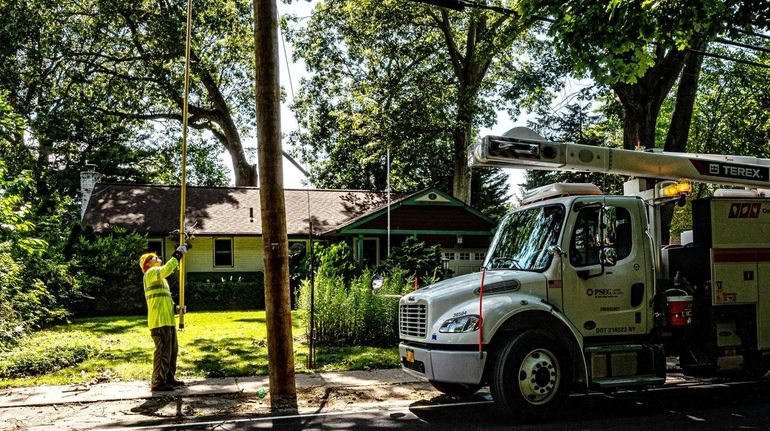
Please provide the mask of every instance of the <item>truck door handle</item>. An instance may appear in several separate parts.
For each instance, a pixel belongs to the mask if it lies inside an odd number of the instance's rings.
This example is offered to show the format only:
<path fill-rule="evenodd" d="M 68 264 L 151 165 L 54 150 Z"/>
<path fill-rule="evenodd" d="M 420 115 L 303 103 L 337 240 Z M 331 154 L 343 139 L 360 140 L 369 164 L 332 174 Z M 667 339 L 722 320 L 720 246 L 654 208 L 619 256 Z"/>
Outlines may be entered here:
<path fill-rule="evenodd" d="M 631 286 L 631 306 L 636 307 L 640 305 L 643 301 L 644 297 L 644 290 L 645 286 L 644 283 L 636 283 Z"/>

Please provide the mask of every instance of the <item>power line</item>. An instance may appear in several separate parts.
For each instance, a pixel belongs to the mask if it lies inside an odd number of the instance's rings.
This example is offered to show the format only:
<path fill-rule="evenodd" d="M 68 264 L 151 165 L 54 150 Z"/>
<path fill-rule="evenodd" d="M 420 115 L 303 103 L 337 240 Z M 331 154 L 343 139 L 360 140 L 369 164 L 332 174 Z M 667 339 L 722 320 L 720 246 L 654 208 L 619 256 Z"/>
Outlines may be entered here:
<path fill-rule="evenodd" d="M 687 51 L 699 54 L 704 56 L 711 57 L 734 62 L 747 65 L 764 68 L 770 68 L 770 65 L 736 58 L 724 55 L 716 54 L 688 48 Z"/>

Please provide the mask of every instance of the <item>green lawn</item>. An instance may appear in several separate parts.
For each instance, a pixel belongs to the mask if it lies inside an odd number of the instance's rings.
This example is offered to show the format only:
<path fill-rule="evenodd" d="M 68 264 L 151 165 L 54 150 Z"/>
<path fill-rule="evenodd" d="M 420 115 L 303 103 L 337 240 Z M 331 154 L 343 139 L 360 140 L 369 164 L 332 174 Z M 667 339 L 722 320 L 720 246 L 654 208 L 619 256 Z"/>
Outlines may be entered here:
<path fill-rule="evenodd" d="M 178 334 L 180 348 L 177 378 L 246 376 L 267 374 L 268 362 L 265 311 L 244 312 L 198 312 L 185 314 L 185 330 Z M 55 385 L 87 382 L 105 375 L 114 380 L 148 380 L 151 374 L 153 343 L 148 330 L 145 316 L 119 316 L 76 320 L 72 324 L 57 326 L 40 332 L 33 337 L 66 336 L 67 332 L 78 331 L 90 334 L 98 341 L 99 351 L 97 355 L 75 366 L 42 375 L 20 378 L 0 379 L 0 388 L 49 384 Z M 306 320 L 302 311 L 294 311 L 292 315 L 296 372 L 306 372 L 398 367 L 399 363 L 397 347 L 381 348 L 357 346 L 347 347 L 331 347 L 319 346 L 316 350 L 316 368 L 311 370 L 306 367 L 307 353 Z"/>

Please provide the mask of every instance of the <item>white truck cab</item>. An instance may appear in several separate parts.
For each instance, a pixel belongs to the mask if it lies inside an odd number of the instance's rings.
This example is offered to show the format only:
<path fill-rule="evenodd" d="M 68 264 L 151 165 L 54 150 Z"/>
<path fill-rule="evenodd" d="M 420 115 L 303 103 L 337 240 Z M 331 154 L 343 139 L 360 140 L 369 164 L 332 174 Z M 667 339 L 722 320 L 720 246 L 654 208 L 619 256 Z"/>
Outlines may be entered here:
<path fill-rule="evenodd" d="M 400 353 L 403 371 L 429 381 L 439 390 L 450 395 L 468 395 L 488 384 L 497 408 L 519 415 L 539 416 L 551 413 L 571 391 L 662 385 L 666 379 L 666 357 L 678 357 L 684 372 L 713 373 L 737 370 L 754 376 L 764 374 L 770 363 L 770 316 L 770 278 L 770 202 L 759 194 L 713 198 L 695 203 L 696 245 L 662 252 L 656 230 L 658 203 L 680 198 L 690 190 L 679 183 L 654 184 L 646 190 L 637 183 L 627 186 L 628 196 L 605 196 L 592 184 L 553 184 L 526 193 L 521 206 L 500 222 L 481 272 L 445 280 L 403 296 L 400 301 Z M 744 182 L 746 178 L 719 178 L 720 166 L 726 175 L 768 175 L 768 161 L 753 162 L 745 157 L 738 163 L 712 156 L 667 155 L 539 141 L 530 134 L 524 139 L 509 136 L 486 138 L 474 154 L 475 165 L 514 166 L 532 168 L 613 172 L 612 162 L 622 166 L 622 173 L 648 174 L 655 178 L 672 176 L 672 163 L 707 170 L 705 175 L 690 172 L 690 179 L 713 182 Z M 747 222 L 739 224 L 745 206 Z M 693 284 L 682 285 L 685 273 Z M 663 173 L 660 162 L 670 162 Z M 650 156 L 665 158 L 656 163 Z M 739 234 L 725 234 L 725 228 Z"/>

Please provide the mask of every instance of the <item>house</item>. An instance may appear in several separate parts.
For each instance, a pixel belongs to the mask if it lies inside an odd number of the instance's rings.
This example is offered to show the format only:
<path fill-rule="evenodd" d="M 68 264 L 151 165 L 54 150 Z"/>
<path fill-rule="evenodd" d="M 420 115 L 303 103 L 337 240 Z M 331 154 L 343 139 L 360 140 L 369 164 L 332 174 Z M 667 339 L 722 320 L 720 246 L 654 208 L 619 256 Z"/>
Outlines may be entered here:
<path fill-rule="evenodd" d="M 482 265 L 495 223 L 479 212 L 441 191 L 430 189 L 407 195 L 392 196 L 390 204 L 386 193 L 354 190 L 286 189 L 285 194 L 288 241 L 291 250 L 306 250 L 312 233 L 312 240 L 330 242 L 345 241 L 350 245 L 357 260 L 367 264 L 374 264 L 386 258 L 389 249 L 398 246 L 407 236 L 413 236 L 429 245 L 440 245 L 448 267 L 457 275 L 476 271 Z M 254 277 L 263 269 L 263 247 L 259 189 L 254 187 L 186 187 L 186 224 L 195 233 L 186 260 L 188 279 L 218 279 L 223 276 Z M 173 252 L 179 235 L 169 235 L 179 229 L 180 186 L 98 183 L 94 181 L 83 186 L 82 222 L 98 233 L 106 233 L 117 227 L 149 235 L 150 248 L 165 258 Z"/>

